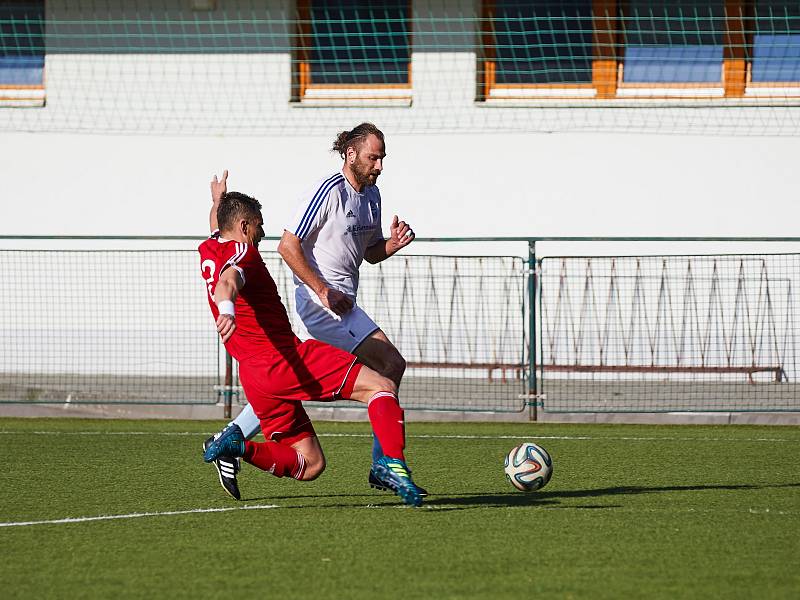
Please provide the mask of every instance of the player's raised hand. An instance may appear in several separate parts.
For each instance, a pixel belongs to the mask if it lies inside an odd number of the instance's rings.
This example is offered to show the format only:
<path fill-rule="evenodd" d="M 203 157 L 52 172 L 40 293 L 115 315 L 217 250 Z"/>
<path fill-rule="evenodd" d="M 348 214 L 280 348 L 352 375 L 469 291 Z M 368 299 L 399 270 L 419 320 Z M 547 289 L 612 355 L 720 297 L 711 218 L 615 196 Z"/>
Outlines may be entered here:
<path fill-rule="evenodd" d="M 236 329 L 235 316 L 228 314 L 220 314 L 216 321 L 217 330 L 223 343 L 227 342 L 233 334 Z"/>
<path fill-rule="evenodd" d="M 415 235 L 409 224 L 404 221 L 400 221 L 397 215 L 394 215 L 390 226 L 390 234 L 391 236 L 389 242 L 391 246 L 392 253 L 397 251 L 411 243 L 414 239 Z"/>
<path fill-rule="evenodd" d="M 220 181 L 215 174 L 210 184 L 212 198 L 212 202 L 215 204 L 219 203 L 222 195 L 227 192 L 227 183 L 228 171 L 224 170 Z"/>
<path fill-rule="evenodd" d="M 352 299 L 341 291 L 333 288 L 325 287 L 318 294 L 320 299 L 324 306 L 325 306 L 338 315 L 342 315 L 351 310 L 354 304 Z"/>

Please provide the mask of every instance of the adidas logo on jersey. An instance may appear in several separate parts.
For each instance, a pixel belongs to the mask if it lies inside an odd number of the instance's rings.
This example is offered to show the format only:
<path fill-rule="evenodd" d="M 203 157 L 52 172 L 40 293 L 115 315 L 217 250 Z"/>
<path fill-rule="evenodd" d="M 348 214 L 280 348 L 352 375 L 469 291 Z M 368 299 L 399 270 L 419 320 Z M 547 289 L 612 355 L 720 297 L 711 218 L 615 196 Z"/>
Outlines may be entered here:
<path fill-rule="evenodd" d="M 346 213 L 346 218 L 356 218 L 356 216 L 353 212 L 352 210 L 348 210 L 347 215 Z"/>

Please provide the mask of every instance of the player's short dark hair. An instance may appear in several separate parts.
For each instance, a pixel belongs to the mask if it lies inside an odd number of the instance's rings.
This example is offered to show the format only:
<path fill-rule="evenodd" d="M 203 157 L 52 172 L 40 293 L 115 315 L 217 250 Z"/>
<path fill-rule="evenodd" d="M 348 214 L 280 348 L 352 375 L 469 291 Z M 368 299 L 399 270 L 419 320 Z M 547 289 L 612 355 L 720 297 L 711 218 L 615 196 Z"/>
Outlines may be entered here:
<path fill-rule="evenodd" d="M 358 125 L 351 130 L 340 132 L 335 139 L 331 150 L 338 152 L 344 160 L 348 148 L 353 147 L 357 152 L 366 139 L 370 134 L 375 135 L 380 141 L 385 143 L 384 135 L 373 123 L 365 122 Z"/>
<path fill-rule="evenodd" d="M 259 201 L 254 198 L 239 192 L 231 191 L 222 195 L 220 201 L 217 211 L 218 228 L 222 231 L 227 231 L 233 228 L 238 220 L 243 219 L 250 221 L 259 217 L 262 206 Z"/>

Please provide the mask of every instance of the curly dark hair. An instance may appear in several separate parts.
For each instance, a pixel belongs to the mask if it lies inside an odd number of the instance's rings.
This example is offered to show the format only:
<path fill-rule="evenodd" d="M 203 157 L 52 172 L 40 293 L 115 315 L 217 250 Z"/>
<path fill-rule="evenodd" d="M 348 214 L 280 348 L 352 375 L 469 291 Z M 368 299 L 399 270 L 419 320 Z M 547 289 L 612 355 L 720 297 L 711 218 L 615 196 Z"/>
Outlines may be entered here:
<path fill-rule="evenodd" d="M 260 211 L 262 207 L 259 201 L 254 198 L 239 192 L 231 191 L 222 195 L 220 201 L 217 211 L 218 226 L 220 231 L 227 231 L 236 226 L 236 221 L 243 218 L 249 221 L 260 217 Z"/>
<path fill-rule="evenodd" d="M 382 142 L 384 142 L 384 135 L 373 123 L 365 122 L 358 125 L 349 131 L 343 131 L 337 135 L 331 150 L 338 152 L 343 159 L 346 157 L 346 152 L 349 147 L 353 147 L 357 152 L 362 144 L 370 134 L 374 135 Z"/>

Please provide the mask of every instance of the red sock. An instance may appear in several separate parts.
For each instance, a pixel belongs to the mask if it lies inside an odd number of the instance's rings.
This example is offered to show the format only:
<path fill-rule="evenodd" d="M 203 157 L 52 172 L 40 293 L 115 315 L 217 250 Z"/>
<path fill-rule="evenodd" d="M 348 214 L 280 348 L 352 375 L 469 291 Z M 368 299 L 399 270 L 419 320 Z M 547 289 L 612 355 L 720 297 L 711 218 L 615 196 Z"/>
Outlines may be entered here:
<path fill-rule="evenodd" d="M 381 391 L 372 396 L 368 404 L 368 412 L 373 430 L 386 456 L 404 460 L 405 435 L 404 426 L 404 413 L 395 394 L 385 391 Z"/>
<path fill-rule="evenodd" d="M 293 448 L 273 441 L 258 443 L 250 441 L 245 441 L 245 449 L 244 460 L 260 469 L 267 471 L 278 477 L 288 476 L 298 480 L 302 478 L 306 465 L 304 456 Z"/>

